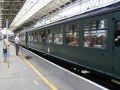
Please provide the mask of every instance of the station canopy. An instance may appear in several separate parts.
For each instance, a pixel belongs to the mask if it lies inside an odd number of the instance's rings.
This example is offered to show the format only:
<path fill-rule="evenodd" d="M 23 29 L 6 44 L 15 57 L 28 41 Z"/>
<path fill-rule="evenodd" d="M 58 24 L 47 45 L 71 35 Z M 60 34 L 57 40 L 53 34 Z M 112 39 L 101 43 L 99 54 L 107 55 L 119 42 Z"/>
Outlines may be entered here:
<path fill-rule="evenodd" d="M 9 24 L 12 22 L 16 15 L 17 14 L 24 3 L 25 0 L 0 0 L 0 28 L 4 28 L 6 24 L 5 23 L 6 19 L 8 19 L 9 20 Z M 35 0 L 33 0 L 33 1 L 34 1 Z"/>
<path fill-rule="evenodd" d="M 81 12 L 80 10 L 86 11 L 85 10 L 85 9 L 89 9 L 90 11 L 90 7 L 97 7 L 98 4 L 98 6 L 108 3 L 108 4 L 113 3 L 119 1 L 120 1 L 120 0 L 0 0 L 1 6 L 2 7 L 0 11 L 1 12 L 2 12 L 0 21 L 1 19 L 1 24 L 0 28 L 1 27 L 5 26 L 5 19 L 8 19 L 9 21 L 9 26 L 12 31 L 13 29 L 13 31 L 22 27 L 22 28 L 29 26 L 34 23 L 35 23 L 43 17 L 50 15 L 54 12 L 54 13 L 58 14 L 57 10 L 58 11 L 62 11 L 62 13 L 63 16 L 63 13 L 65 17 L 66 13 L 68 16 L 68 12 L 66 11 L 72 11 L 70 10 L 63 11 L 62 10 L 64 8 L 74 3 L 75 2 L 79 3 L 77 4 L 78 8 L 76 11 L 77 12 Z M 73 5 L 75 9 L 76 9 L 75 7 L 76 5 L 74 5 Z M 74 12 L 75 10 L 71 10 Z M 60 12 L 59 15 L 61 15 Z M 6 11 L 7 10 L 9 11 Z"/>
<path fill-rule="evenodd" d="M 23 24 L 29 22 L 27 21 L 31 21 L 32 22 L 37 20 L 41 17 L 49 13 L 50 12 L 56 10 L 54 9 L 58 9 L 58 8 L 66 3 L 69 3 L 73 1 L 77 1 L 75 0 L 26 0 L 26 1 L 21 9 L 14 19 L 10 26 L 11 27 L 13 27 L 14 28 L 19 26 Z M 30 22 L 29 23 L 30 25 Z"/>

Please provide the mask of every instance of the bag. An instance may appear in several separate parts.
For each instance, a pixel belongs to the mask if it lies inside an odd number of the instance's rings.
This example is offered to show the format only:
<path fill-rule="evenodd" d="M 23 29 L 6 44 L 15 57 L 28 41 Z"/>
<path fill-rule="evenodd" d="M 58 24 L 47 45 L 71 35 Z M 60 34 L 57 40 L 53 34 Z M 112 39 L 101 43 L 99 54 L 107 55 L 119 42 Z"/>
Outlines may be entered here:
<path fill-rule="evenodd" d="M 5 49 L 3 49 L 3 53 L 7 53 L 7 48 Z"/>

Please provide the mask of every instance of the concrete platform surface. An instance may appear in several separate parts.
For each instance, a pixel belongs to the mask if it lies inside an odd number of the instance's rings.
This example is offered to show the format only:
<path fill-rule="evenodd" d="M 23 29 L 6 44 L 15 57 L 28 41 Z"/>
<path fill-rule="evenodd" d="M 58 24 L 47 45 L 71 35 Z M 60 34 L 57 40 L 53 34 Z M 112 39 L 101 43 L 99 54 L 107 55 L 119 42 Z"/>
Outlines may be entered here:
<path fill-rule="evenodd" d="M 13 44 L 11 44 L 10 49 L 10 55 L 11 55 L 9 59 L 10 68 L 8 68 L 8 64 L 7 62 L 5 63 L 3 62 L 2 51 L 2 42 L 0 42 L 1 47 L 0 48 L 0 90 L 108 90 L 105 88 L 94 84 L 84 80 L 76 76 L 70 72 L 63 69 L 59 68 L 55 65 L 54 65 L 43 59 L 23 49 L 22 48 L 24 55 L 32 56 L 31 57 L 29 60 L 24 60 L 22 57 L 18 56 L 15 55 L 15 49 Z"/>

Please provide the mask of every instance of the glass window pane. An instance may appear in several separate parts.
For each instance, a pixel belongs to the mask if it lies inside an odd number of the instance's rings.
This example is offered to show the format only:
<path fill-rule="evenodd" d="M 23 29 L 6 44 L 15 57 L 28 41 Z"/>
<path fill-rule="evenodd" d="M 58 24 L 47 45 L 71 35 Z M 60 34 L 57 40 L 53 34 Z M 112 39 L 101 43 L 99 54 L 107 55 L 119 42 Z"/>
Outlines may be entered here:
<path fill-rule="evenodd" d="M 79 31 L 79 24 L 75 24 L 74 27 L 74 31 Z"/>
<path fill-rule="evenodd" d="M 42 31 L 41 34 L 41 41 L 42 43 L 46 41 L 45 40 L 46 35 L 45 31 Z"/>
<path fill-rule="evenodd" d="M 33 43 L 33 31 L 31 34 L 31 40 Z"/>
<path fill-rule="evenodd" d="M 43 40 L 42 36 L 43 32 L 41 31 L 39 31 L 38 38 L 38 42 L 43 42 Z"/>
<path fill-rule="evenodd" d="M 34 42 L 37 42 L 37 36 L 38 36 L 37 32 L 34 32 L 34 36 L 33 39 L 34 37 Z"/>
<path fill-rule="evenodd" d="M 98 48 L 104 48 L 102 49 L 106 48 L 106 44 L 107 34 L 107 30 L 100 30 L 98 31 L 85 31 L 84 34 L 84 47 Z"/>
<path fill-rule="evenodd" d="M 72 26 L 68 25 L 67 27 L 66 25 L 66 32 L 72 32 Z"/>
<path fill-rule="evenodd" d="M 54 33 L 59 33 L 60 32 L 60 28 L 55 28 L 54 31 Z"/>
<path fill-rule="evenodd" d="M 97 21 L 92 21 L 92 30 L 93 30 L 97 29 Z"/>
<path fill-rule="evenodd" d="M 107 28 L 107 19 L 102 19 L 104 20 L 100 20 L 98 23 L 98 29 L 102 29 Z"/>
<path fill-rule="evenodd" d="M 67 45 L 74 46 L 79 46 L 79 32 L 72 32 L 74 33 L 69 32 L 71 33 L 66 33 L 66 38 L 65 42 Z"/>
<path fill-rule="evenodd" d="M 52 31 L 50 30 L 48 30 L 46 36 L 46 43 L 52 43 Z"/>
<path fill-rule="evenodd" d="M 60 33 L 63 33 L 63 27 L 60 27 Z"/>
<path fill-rule="evenodd" d="M 20 40 L 23 41 L 25 41 L 25 34 L 22 33 L 20 36 Z"/>
<path fill-rule="evenodd" d="M 107 31 L 105 30 L 99 30 L 101 31 L 97 31 L 98 40 L 97 45 L 101 47 L 102 48 L 106 48 L 107 42 Z"/>
<path fill-rule="evenodd" d="M 63 34 L 54 34 L 54 44 L 63 44 Z"/>
<path fill-rule="evenodd" d="M 41 35 L 41 31 L 39 31 L 38 36 L 38 42 L 42 42 L 42 41 L 41 38 L 42 40 Z"/>
<path fill-rule="evenodd" d="M 91 23 L 89 22 L 85 24 L 84 25 L 84 30 L 91 30 Z"/>
<path fill-rule="evenodd" d="M 29 33 L 28 38 L 29 43 L 30 41 L 31 33 Z"/>
<path fill-rule="evenodd" d="M 63 27 L 60 27 L 60 31 L 54 34 L 54 44 L 63 44 Z"/>

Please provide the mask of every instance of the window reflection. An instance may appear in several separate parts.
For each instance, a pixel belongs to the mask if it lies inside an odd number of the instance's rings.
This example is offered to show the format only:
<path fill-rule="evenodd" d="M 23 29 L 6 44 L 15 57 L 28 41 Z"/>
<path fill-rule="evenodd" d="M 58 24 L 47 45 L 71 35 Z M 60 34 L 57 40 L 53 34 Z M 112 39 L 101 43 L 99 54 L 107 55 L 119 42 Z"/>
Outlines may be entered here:
<path fill-rule="evenodd" d="M 31 34 L 31 40 L 33 43 L 33 31 Z"/>
<path fill-rule="evenodd" d="M 98 29 L 102 29 L 107 28 L 107 19 L 102 19 L 104 20 L 99 20 L 98 25 Z"/>
<path fill-rule="evenodd" d="M 63 44 L 63 27 L 59 27 L 61 28 L 57 28 L 55 31 L 54 29 L 54 44 Z"/>
<path fill-rule="evenodd" d="M 38 42 L 42 42 L 42 36 L 41 38 L 42 32 L 43 31 L 39 31 L 38 34 Z"/>
<path fill-rule="evenodd" d="M 79 32 L 76 32 L 72 33 L 67 33 L 66 36 L 66 44 L 72 46 L 79 46 L 79 39 L 78 35 L 79 37 Z"/>
<path fill-rule="evenodd" d="M 102 30 L 98 31 L 88 31 L 90 32 L 86 31 L 85 30 L 84 37 L 84 47 L 88 47 L 97 48 L 106 48 L 106 40 L 107 36 L 105 35 L 107 35 L 107 31 L 105 30 Z"/>
<path fill-rule="evenodd" d="M 37 32 L 34 32 L 34 34 L 33 38 L 34 42 L 37 42 L 37 38 L 38 36 Z"/>
<path fill-rule="evenodd" d="M 43 31 L 39 31 L 38 34 L 38 42 L 44 42 L 45 40 L 45 32 Z"/>
<path fill-rule="evenodd" d="M 42 31 L 41 34 L 41 40 L 43 44 L 45 42 L 45 38 L 46 36 L 45 31 Z"/>
<path fill-rule="evenodd" d="M 90 22 L 85 24 L 84 25 L 84 30 L 90 30 L 91 28 L 91 23 Z"/>
<path fill-rule="evenodd" d="M 20 36 L 20 40 L 23 41 L 25 41 L 25 34 L 21 34 Z"/>
<path fill-rule="evenodd" d="M 30 42 L 31 33 L 28 33 L 28 41 Z"/>
<path fill-rule="evenodd" d="M 93 30 L 97 29 L 97 21 L 92 21 L 92 30 Z"/>
<path fill-rule="evenodd" d="M 66 26 L 66 37 L 65 42 L 67 45 L 74 46 L 79 46 L 79 24 L 75 24 L 77 25 L 72 25 Z M 69 27 L 72 27 L 70 28 L 69 29 L 68 31 L 68 26 Z"/>
<path fill-rule="evenodd" d="M 84 34 L 84 47 L 99 48 L 106 48 L 107 31 L 106 27 L 107 29 L 107 19 L 103 19 L 101 20 L 88 22 L 84 24 L 84 31 L 85 29 Z M 90 28 L 91 26 L 91 30 Z M 90 24 L 91 23 L 93 24 Z"/>
<path fill-rule="evenodd" d="M 51 30 L 47 30 L 46 33 L 46 43 L 52 43 L 52 31 Z"/>
<path fill-rule="evenodd" d="M 74 31 L 79 31 L 79 24 L 76 24 L 74 25 L 73 26 Z"/>

